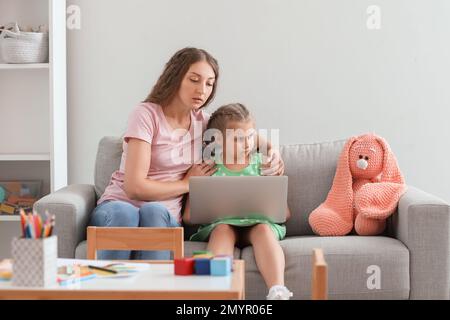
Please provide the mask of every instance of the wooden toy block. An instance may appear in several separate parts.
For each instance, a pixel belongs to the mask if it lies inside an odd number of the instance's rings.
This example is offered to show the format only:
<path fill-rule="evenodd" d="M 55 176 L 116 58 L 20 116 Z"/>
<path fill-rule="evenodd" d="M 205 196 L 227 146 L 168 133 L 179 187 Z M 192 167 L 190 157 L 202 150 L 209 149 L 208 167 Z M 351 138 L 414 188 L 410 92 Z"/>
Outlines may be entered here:
<path fill-rule="evenodd" d="M 215 258 L 211 260 L 211 275 L 216 276 L 228 276 L 231 272 L 231 259 L 228 257 L 222 257 L 220 258 Z"/>
<path fill-rule="evenodd" d="M 233 265 L 234 257 L 231 255 L 218 255 L 214 257 L 217 258 L 229 258 L 230 260 L 230 266 L 231 264 L 230 268 L 232 268 L 229 270 L 233 271 Z"/>
<path fill-rule="evenodd" d="M 175 275 L 190 275 L 194 274 L 194 266 L 195 262 L 193 258 L 182 258 L 180 259 L 174 259 L 174 269 Z"/>
<path fill-rule="evenodd" d="M 221 255 L 216 255 L 215 258 L 229 258 L 232 262 L 234 258 L 234 257 L 230 255 L 227 255 L 223 254 Z"/>
<path fill-rule="evenodd" d="M 204 250 L 196 250 L 194 251 L 193 251 L 192 255 L 194 256 L 198 255 L 202 255 L 207 254 L 212 256 L 212 253 L 210 251 Z"/>
<path fill-rule="evenodd" d="M 194 258 L 195 263 L 195 267 L 194 267 L 196 275 L 210 275 L 210 263 L 211 259 L 199 258 L 201 259 L 196 258 L 195 260 Z"/>
<path fill-rule="evenodd" d="M 210 259 L 214 257 L 212 254 L 196 254 L 198 255 L 194 255 L 193 258 L 196 259 Z"/>

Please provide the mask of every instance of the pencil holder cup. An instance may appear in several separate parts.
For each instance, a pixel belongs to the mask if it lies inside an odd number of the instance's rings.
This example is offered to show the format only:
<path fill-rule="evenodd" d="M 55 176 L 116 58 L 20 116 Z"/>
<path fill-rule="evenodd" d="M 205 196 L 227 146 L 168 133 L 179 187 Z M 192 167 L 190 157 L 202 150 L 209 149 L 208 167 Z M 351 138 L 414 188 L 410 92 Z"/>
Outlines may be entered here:
<path fill-rule="evenodd" d="M 31 239 L 17 238 L 13 239 L 12 244 L 13 271 L 12 282 L 13 286 L 26 287 L 49 287 L 56 286 L 57 282 L 57 236 L 50 236 L 52 237 L 37 239 Z"/>

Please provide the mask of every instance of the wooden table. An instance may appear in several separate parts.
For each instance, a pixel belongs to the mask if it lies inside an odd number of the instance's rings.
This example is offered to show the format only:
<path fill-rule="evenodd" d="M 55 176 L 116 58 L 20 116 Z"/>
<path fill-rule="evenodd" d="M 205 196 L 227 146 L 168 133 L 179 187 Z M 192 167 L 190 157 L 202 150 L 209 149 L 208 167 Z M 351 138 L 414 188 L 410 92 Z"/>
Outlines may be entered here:
<path fill-rule="evenodd" d="M 136 275 L 129 278 L 115 279 L 104 279 L 96 278 L 80 282 L 75 285 L 65 287 L 59 286 L 52 288 L 21 288 L 12 286 L 12 282 L 0 282 L 0 299 L 15 300 L 98 300 L 108 300 L 112 299 L 125 300 L 165 299 L 169 300 L 208 299 L 245 299 L 245 276 L 243 260 L 234 260 L 232 274 L 228 276 L 206 276 L 202 275 L 182 276 L 174 276 L 173 262 L 153 263 L 148 264 L 149 268 L 140 272 Z M 93 264 L 90 260 L 59 259 L 58 264 L 74 263 Z M 106 264 L 112 262 L 102 261 L 95 261 Z"/>

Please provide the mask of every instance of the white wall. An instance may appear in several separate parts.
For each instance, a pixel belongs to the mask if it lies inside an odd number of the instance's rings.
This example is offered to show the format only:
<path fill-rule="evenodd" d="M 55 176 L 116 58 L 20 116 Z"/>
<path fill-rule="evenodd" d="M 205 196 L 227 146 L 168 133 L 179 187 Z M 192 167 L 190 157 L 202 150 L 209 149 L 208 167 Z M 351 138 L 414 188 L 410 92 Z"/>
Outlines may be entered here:
<path fill-rule="evenodd" d="M 449 109 L 450 105 L 450 2 L 446 0 L 352 0 L 327 1 L 323 0 L 194 0 L 190 1 L 160 0 L 69 0 L 67 4 L 78 4 L 81 9 L 81 30 L 68 31 L 69 183 L 92 183 L 97 142 L 104 135 L 121 135 L 125 130 L 128 113 L 149 92 L 170 56 L 178 49 L 187 46 L 195 46 L 207 49 L 219 60 L 222 72 L 218 95 L 210 110 L 224 103 L 239 101 L 248 105 L 256 116 L 260 128 L 280 128 L 280 139 L 283 144 L 308 143 L 335 140 L 370 131 L 385 137 L 396 154 L 407 182 L 450 201 L 450 170 L 448 166 L 450 155 Z M 381 30 L 367 30 L 367 6 L 377 4 L 382 12 Z"/>

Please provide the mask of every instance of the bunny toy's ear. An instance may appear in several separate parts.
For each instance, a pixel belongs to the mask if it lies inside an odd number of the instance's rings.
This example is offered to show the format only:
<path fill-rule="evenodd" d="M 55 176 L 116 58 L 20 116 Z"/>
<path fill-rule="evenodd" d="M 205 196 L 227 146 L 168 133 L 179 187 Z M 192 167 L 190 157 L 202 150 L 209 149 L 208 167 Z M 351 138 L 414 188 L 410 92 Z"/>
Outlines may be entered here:
<path fill-rule="evenodd" d="M 358 137 L 351 137 L 346 143 L 341 153 L 339 158 L 335 175 L 332 187 L 329 193 L 326 201 L 333 203 L 337 205 L 341 208 L 352 208 L 353 196 L 352 184 L 353 184 L 352 176 L 350 168 L 350 150 L 353 144 L 357 141 Z"/>
<path fill-rule="evenodd" d="M 405 184 L 404 178 L 400 170 L 395 156 L 391 150 L 390 146 L 385 140 L 385 139 L 379 136 L 375 136 L 377 140 L 381 145 L 384 151 L 383 168 L 381 178 L 381 182 L 390 182 L 394 183 Z"/>
<path fill-rule="evenodd" d="M 353 227 L 353 200 L 352 177 L 350 169 L 349 157 L 350 149 L 358 137 L 351 137 L 345 144 L 338 161 L 337 167 L 332 186 L 324 203 L 323 203 L 310 214 L 309 218 L 309 222 L 314 232 L 322 236 L 337 236 L 349 234 Z"/>
<path fill-rule="evenodd" d="M 395 210 L 398 204 L 399 199 L 407 189 L 403 176 L 400 171 L 395 157 L 386 141 L 382 138 L 376 135 L 376 139 L 381 145 L 384 152 L 383 167 L 381 175 L 381 180 L 378 182 L 364 185 L 355 195 L 355 209 L 366 218 L 381 220 L 388 218 Z"/>

